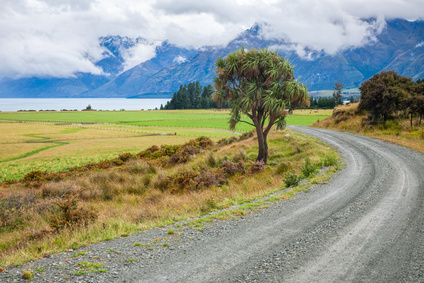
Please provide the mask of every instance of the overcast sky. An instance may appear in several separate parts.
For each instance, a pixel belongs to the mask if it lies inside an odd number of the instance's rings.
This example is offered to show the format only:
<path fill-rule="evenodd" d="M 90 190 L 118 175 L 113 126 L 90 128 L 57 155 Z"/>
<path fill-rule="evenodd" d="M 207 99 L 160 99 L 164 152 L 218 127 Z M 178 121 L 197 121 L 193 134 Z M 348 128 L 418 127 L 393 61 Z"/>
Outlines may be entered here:
<path fill-rule="evenodd" d="M 263 36 L 271 38 L 282 38 L 296 44 L 298 53 L 302 56 L 304 47 L 332 54 L 344 49 L 362 45 L 374 39 L 376 34 L 383 29 L 386 18 L 404 18 L 410 20 L 423 19 L 424 0 L 245 0 L 217 0 L 209 1 L 187 0 L 0 0 L 0 77 L 54 76 L 59 77 L 69 77 L 78 72 L 89 72 L 102 75 L 102 71 L 93 64 L 101 59 L 103 51 L 99 45 L 99 37 L 110 35 L 128 36 L 133 38 L 142 37 L 148 41 L 130 49 L 125 55 L 127 69 L 155 56 L 155 47 L 165 40 L 180 46 L 196 48 L 207 45 L 224 45 L 255 23 L 266 24 Z M 371 17 L 379 19 L 372 23 L 360 20 Z"/>

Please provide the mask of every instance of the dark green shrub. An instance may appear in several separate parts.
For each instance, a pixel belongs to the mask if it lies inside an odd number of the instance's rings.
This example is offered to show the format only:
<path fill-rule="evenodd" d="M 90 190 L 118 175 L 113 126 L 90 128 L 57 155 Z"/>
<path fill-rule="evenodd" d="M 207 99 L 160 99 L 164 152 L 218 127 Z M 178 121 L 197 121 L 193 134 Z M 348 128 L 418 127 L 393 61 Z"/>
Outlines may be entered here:
<path fill-rule="evenodd" d="M 322 165 L 325 167 L 333 166 L 337 165 L 338 161 L 338 157 L 334 154 L 329 154 L 331 155 L 326 155 L 322 160 Z"/>
<path fill-rule="evenodd" d="M 180 145 L 162 145 L 160 149 L 160 150 L 164 156 L 169 156 L 173 154 L 178 151 L 181 147 Z"/>
<path fill-rule="evenodd" d="M 297 186 L 301 180 L 302 179 L 300 175 L 297 175 L 293 170 L 293 173 L 287 172 L 283 180 L 285 183 L 286 188 Z"/>
<path fill-rule="evenodd" d="M 156 151 L 152 153 L 151 153 L 149 157 L 149 158 L 155 160 L 153 159 L 158 159 L 164 156 L 164 154 L 160 151 Z"/>
<path fill-rule="evenodd" d="M 310 177 L 316 174 L 318 168 L 317 167 L 315 164 L 312 164 L 309 157 L 306 157 L 304 165 L 302 167 L 302 175 L 306 178 Z"/>
<path fill-rule="evenodd" d="M 143 151 L 139 152 L 136 156 L 139 158 L 150 158 L 151 154 L 157 151 L 159 151 L 159 147 L 155 145 L 154 145 L 149 148 Z"/>

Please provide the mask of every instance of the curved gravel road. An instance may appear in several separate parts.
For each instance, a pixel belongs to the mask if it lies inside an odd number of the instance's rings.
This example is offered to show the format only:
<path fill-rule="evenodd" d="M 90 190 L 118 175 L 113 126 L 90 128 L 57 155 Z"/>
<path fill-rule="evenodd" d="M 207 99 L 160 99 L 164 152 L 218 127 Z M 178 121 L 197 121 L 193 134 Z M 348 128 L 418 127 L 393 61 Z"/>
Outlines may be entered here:
<path fill-rule="evenodd" d="M 311 186 L 308 193 L 303 193 L 288 201 L 271 202 L 270 207 L 235 220 L 219 221 L 207 224 L 201 231 L 184 226 L 178 230 L 175 226 L 155 229 L 123 238 L 92 245 L 80 250 L 88 253 L 72 258 L 79 250 L 56 255 L 19 267 L 11 268 L 0 274 L 0 282 L 20 281 L 21 271 L 27 267 L 36 272 L 33 281 L 40 282 L 352 282 L 424 282 L 424 155 L 396 145 L 352 134 L 292 125 L 290 128 L 318 138 L 339 150 L 347 166 L 334 175 L 327 184 Z M 82 261 L 102 263 L 102 268 L 95 268 L 86 274 L 78 275 L 74 273 L 89 270 L 82 267 Z M 171 228 L 177 233 L 170 235 L 166 232 Z M 134 246 L 134 243 L 149 244 L 149 246 Z"/>

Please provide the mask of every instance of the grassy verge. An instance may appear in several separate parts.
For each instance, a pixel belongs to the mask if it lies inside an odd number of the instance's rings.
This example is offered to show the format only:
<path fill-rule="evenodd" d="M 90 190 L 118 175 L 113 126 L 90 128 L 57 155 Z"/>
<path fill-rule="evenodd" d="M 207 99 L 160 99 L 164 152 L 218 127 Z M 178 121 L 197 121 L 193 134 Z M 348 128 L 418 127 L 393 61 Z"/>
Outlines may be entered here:
<path fill-rule="evenodd" d="M 231 212 L 224 212 L 220 217 L 227 213 L 240 215 L 265 205 L 263 200 L 255 204 L 246 203 L 266 196 L 270 196 L 268 201 L 293 197 L 297 192 L 306 190 L 308 185 L 293 186 L 277 196 L 270 195 L 287 187 L 289 176 L 306 176 L 313 182 L 318 182 L 318 177 L 314 177 L 317 169 L 322 166 L 337 166 L 337 154 L 334 150 L 311 138 L 285 131 L 271 133 L 269 140 L 269 166 L 264 167 L 260 164 L 255 164 L 257 145 L 254 137 L 239 140 L 225 139 L 214 145 L 207 138 L 189 142 L 184 146 L 153 147 L 136 155 L 127 155 L 128 159 L 122 157 L 123 163 L 116 167 L 89 172 L 73 178 L 55 182 L 43 182 L 36 187 L 18 183 L 7 187 L 0 188 L 0 266 L 18 265 L 43 256 L 130 234 L 150 228 L 166 225 L 241 204 L 245 205 Z"/>
<path fill-rule="evenodd" d="M 380 125 L 371 125 L 367 122 L 365 114 L 357 113 L 358 103 L 338 107 L 334 112 L 333 115 L 322 120 L 318 120 L 313 123 L 312 126 L 317 127 L 353 133 L 379 139 L 385 141 L 404 146 L 417 151 L 424 153 L 424 122 L 420 127 L 418 119 L 413 120 L 413 125 L 411 128 L 409 119 L 403 119 L 389 120 L 385 123 Z"/>

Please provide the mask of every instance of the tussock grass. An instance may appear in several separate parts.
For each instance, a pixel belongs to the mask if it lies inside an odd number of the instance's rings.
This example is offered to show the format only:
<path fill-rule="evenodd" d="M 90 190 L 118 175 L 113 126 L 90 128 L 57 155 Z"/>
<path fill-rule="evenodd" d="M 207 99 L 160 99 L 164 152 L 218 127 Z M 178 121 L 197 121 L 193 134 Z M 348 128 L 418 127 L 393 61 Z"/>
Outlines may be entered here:
<path fill-rule="evenodd" d="M 311 126 L 347 132 L 367 136 L 407 147 L 414 150 L 424 153 L 424 122 L 420 127 L 418 124 L 418 119 L 414 119 L 413 127 L 410 127 L 410 121 L 406 119 L 388 120 L 385 124 L 377 125 L 371 125 L 366 122 L 366 115 L 363 113 L 357 113 L 357 108 L 359 103 L 349 104 L 350 105 L 341 106 L 335 109 L 333 115 L 325 119 L 314 122 Z"/>

